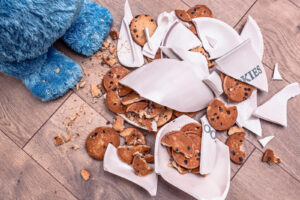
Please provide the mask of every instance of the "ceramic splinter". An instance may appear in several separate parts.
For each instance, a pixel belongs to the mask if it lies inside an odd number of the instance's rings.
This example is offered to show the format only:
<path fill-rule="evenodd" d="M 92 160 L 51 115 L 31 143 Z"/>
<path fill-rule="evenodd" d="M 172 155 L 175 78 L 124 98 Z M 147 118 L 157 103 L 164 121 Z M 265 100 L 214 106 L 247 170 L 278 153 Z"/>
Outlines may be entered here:
<path fill-rule="evenodd" d="M 261 139 L 258 140 L 259 142 L 262 146 L 264 148 L 267 144 L 269 142 L 275 137 L 273 136 L 268 136 L 266 137 L 265 137 Z"/>
<path fill-rule="evenodd" d="M 278 67 L 278 63 L 276 63 L 274 67 L 273 75 L 272 80 L 283 80 L 279 72 Z"/>
<path fill-rule="evenodd" d="M 300 94 L 300 88 L 299 83 L 295 82 L 295 83 L 290 84 L 285 87 L 277 93 L 270 99 L 262 105 L 258 107 L 255 111 L 253 115 L 260 118 L 271 122 L 276 123 L 285 127 L 287 126 L 287 103 L 289 99 L 296 96 Z"/>

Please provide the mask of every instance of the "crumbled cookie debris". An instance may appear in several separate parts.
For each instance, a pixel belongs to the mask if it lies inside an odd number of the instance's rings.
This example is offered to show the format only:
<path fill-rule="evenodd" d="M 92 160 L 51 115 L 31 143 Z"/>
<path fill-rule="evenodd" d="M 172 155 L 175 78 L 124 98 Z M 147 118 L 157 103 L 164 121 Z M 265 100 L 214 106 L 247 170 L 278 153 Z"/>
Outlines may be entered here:
<path fill-rule="evenodd" d="M 262 160 L 264 162 L 266 162 L 271 165 L 271 164 L 280 163 L 282 162 L 281 159 L 274 154 L 273 150 L 269 149 L 267 149 L 264 153 Z"/>
<path fill-rule="evenodd" d="M 233 133 L 244 132 L 246 131 L 244 129 L 237 126 L 234 126 L 230 128 L 227 133 L 229 136 L 235 134 Z"/>
<path fill-rule="evenodd" d="M 124 129 L 124 119 L 120 116 L 116 116 L 114 120 L 113 127 L 116 131 L 123 131 Z"/>
<path fill-rule="evenodd" d="M 71 139 L 70 135 L 66 135 L 64 138 L 64 142 L 66 143 L 70 141 Z"/>
<path fill-rule="evenodd" d="M 100 93 L 100 91 L 98 87 L 94 85 L 91 84 L 91 91 L 92 97 L 99 97 Z"/>
<path fill-rule="evenodd" d="M 91 175 L 89 171 L 83 168 L 82 170 L 81 168 L 81 177 L 86 181 L 88 181 L 90 177 L 90 175 Z"/>
<path fill-rule="evenodd" d="M 64 142 L 63 138 L 60 136 L 55 136 L 54 139 L 54 144 L 57 146 L 59 146 L 63 144 Z"/>
<path fill-rule="evenodd" d="M 72 150 L 76 150 L 80 148 L 79 147 L 78 145 L 72 145 L 74 146 L 70 147 Z"/>
<path fill-rule="evenodd" d="M 81 81 L 83 82 L 80 82 L 79 87 L 82 88 L 85 86 L 86 82 L 85 81 Z"/>
<path fill-rule="evenodd" d="M 117 62 L 117 61 L 113 56 L 105 55 L 104 54 L 103 59 L 104 63 L 110 66 L 110 67 L 114 66 Z"/>
<path fill-rule="evenodd" d="M 114 54 L 115 50 L 116 50 L 114 46 L 110 46 L 109 51 L 111 54 Z"/>
<path fill-rule="evenodd" d="M 104 44 L 102 46 L 106 48 L 108 48 L 110 45 L 110 43 L 106 41 L 102 43 Z"/>
<path fill-rule="evenodd" d="M 119 34 L 120 33 L 114 30 L 111 30 L 109 34 L 110 34 L 111 38 L 114 40 L 118 39 Z"/>
<path fill-rule="evenodd" d="M 59 73 L 60 72 L 60 68 L 56 68 L 56 73 Z"/>

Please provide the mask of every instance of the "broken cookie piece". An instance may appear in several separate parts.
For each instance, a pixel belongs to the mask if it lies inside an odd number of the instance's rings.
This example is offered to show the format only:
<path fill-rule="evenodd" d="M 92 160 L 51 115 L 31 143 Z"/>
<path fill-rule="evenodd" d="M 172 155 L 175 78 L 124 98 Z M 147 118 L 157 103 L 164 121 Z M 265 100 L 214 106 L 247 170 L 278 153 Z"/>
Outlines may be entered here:
<path fill-rule="evenodd" d="M 198 133 L 200 135 L 202 135 L 202 124 L 200 123 L 191 123 L 184 125 L 180 130 L 184 132 L 192 131 Z"/>
<path fill-rule="evenodd" d="M 230 157 L 231 161 L 237 164 L 238 164 L 242 165 L 245 159 L 245 152 L 242 148 L 243 142 L 244 144 L 245 136 L 246 134 L 243 132 L 239 132 L 241 133 L 234 133 L 233 135 L 229 136 L 226 142 L 226 144 L 229 148 L 230 153 Z"/>
<path fill-rule="evenodd" d="M 229 136 L 235 134 L 233 133 L 244 132 L 244 129 L 237 126 L 234 126 L 230 128 L 227 133 L 228 135 Z"/>
<path fill-rule="evenodd" d="M 119 134 L 121 135 L 119 136 L 125 137 L 125 144 L 130 145 L 135 145 L 133 146 L 140 145 L 146 144 L 146 141 L 144 136 L 138 129 L 134 128 L 127 128 Z"/>
<path fill-rule="evenodd" d="M 116 116 L 114 120 L 113 126 L 113 130 L 114 129 L 117 131 L 123 131 L 124 129 L 124 118 L 123 118 L 120 116 Z"/>
<path fill-rule="evenodd" d="M 132 161 L 132 166 L 136 175 L 141 176 L 145 176 L 153 172 L 153 169 L 149 166 L 148 166 L 147 162 L 142 154 L 141 154 L 137 152 L 137 153 L 134 154 L 133 163 Z"/>
<path fill-rule="evenodd" d="M 89 171 L 85 169 L 81 169 L 81 173 L 80 171 L 81 175 L 81 177 L 86 181 L 88 181 L 90 177 L 90 175 L 91 175 Z"/>
<path fill-rule="evenodd" d="M 54 144 L 57 146 L 59 146 L 63 144 L 64 142 L 63 138 L 60 136 L 55 136 L 54 139 Z"/>
<path fill-rule="evenodd" d="M 264 152 L 264 154 L 262 160 L 264 162 L 266 162 L 271 165 L 271 164 L 280 163 L 281 163 L 281 162 L 280 158 L 275 155 L 273 151 L 274 150 L 268 149 Z"/>
<path fill-rule="evenodd" d="M 150 153 L 151 147 L 146 145 L 130 146 L 124 145 L 126 146 L 119 146 L 117 149 L 117 153 L 120 159 L 121 160 L 126 163 L 129 164 L 133 163 L 132 162 L 134 153 L 138 152 L 144 155 Z"/>

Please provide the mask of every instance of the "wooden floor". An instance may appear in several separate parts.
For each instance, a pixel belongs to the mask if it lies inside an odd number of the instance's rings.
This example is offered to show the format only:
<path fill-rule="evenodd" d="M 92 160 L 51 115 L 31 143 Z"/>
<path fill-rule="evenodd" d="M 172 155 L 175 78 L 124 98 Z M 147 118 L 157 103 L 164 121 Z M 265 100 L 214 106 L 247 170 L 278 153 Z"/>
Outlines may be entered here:
<path fill-rule="evenodd" d="M 86 86 L 79 90 L 73 90 L 60 99 L 45 104 L 33 97 L 29 91 L 23 86 L 21 81 L 0 73 L 0 199 L 91 199 L 148 199 L 152 198 L 144 190 L 132 183 L 103 171 L 102 162 L 91 159 L 87 154 L 84 148 L 85 139 L 88 133 L 98 126 L 105 125 L 113 120 L 113 114 L 108 111 L 103 102 L 103 98 L 93 99 L 90 93 L 90 84 L 96 85 L 100 83 L 104 74 L 110 69 L 106 66 L 101 64 L 101 60 L 95 56 L 88 58 L 77 55 L 67 48 L 59 40 L 54 46 L 81 65 L 85 73 Z M 185 9 L 199 3 L 208 5 L 212 10 L 216 18 L 223 20 L 239 31 L 249 14 L 257 21 L 263 33 L 265 48 L 263 62 L 268 76 L 270 92 L 266 94 L 259 94 L 259 104 L 265 101 L 286 85 L 296 81 L 300 82 L 300 0 L 290 0 L 196 0 L 130 0 L 131 5 L 134 15 L 146 13 L 155 17 L 163 11 L 171 11 L 175 9 Z M 248 134 L 245 146 L 247 157 L 246 162 L 241 166 L 232 164 L 231 184 L 227 199 L 260 199 L 264 200 L 283 199 L 299 199 L 300 193 L 300 97 L 289 100 L 288 107 L 288 128 L 283 128 L 262 120 L 263 136 L 276 135 L 274 139 L 268 144 L 283 161 L 280 165 L 269 166 L 261 161 L 264 149 L 258 144 L 257 139 L 252 133 Z M 158 191 L 156 199 L 193 199 L 193 198 L 159 178 Z M 98 0 L 100 4 L 110 9 L 115 19 L 114 28 L 118 30 L 123 13 L 124 0 Z M 57 135 L 65 136 L 71 134 L 71 141 L 59 147 L 54 146 L 53 137 Z M 274 63 L 279 63 L 280 69 L 285 81 L 271 81 Z M 79 176 L 82 168 L 88 169 L 92 175 L 90 180 L 86 182 Z M 73 121 L 71 126 L 66 128 L 65 124 L 76 112 L 79 116 Z M 146 139 L 153 144 L 154 136 L 149 134 Z M 224 142 L 226 134 L 220 134 L 219 138 Z M 71 148 L 78 145 L 77 151 Z"/>

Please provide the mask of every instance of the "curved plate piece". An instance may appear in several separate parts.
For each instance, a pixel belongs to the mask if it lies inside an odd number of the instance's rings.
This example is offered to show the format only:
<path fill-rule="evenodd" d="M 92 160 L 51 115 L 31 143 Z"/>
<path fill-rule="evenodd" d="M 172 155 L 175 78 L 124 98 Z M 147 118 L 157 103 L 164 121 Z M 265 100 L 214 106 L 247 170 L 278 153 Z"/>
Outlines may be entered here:
<path fill-rule="evenodd" d="M 157 185 L 158 179 L 156 173 L 153 171 L 152 173 L 142 177 L 135 175 L 131 165 L 129 165 L 120 160 L 117 154 L 117 149 L 111 144 L 109 144 L 106 151 L 104 158 L 103 164 L 104 170 L 121 177 L 126 179 L 140 186 L 146 190 L 147 190 L 150 195 L 152 196 L 156 196 L 157 190 Z"/>
<path fill-rule="evenodd" d="M 216 153 L 215 166 L 211 172 L 211 173 L 204 177 L 202 176 L 190 173 L 184 174 L 179 174 L 177 170 L 168 166 L 169 159 L 170 157 L 166 149 L 160 142 L 163 136 L 169 132 L 174 130 L 178 130 L 185 125 L 189 123 L 197 122 L 197 121 L 185 115 L 183 115 L 162 127 L 156 136 L 155 147 L 154 156 L 155 154 L 155 169 L 156 173 L 162 176 L 162 178 L 171 184 L 185 192 L 197 199 L 208 200 L 214 199 L 215 200 L 220 199 L 224 200 L 226 197 L 229 189 L 230 183 L 230 163 L 228 146 L 227 146 L 217 139 L 216 140 Z"/>
<path fill-rule="evenodd" d="M 209 53 L 210 57 L 210 59 L 215 59 L 221 57 L 239 44 L 240 44 L 241 40 L 240 36 L 238 34 L 232 27 L 225 23 L 219 20 L 212 18 L 204 17 L 200 17 L 198 18 L 192 19 L 192 21 L 195 25 L 197 30 L 198 36 L 199 36 L 205 50 Z"/>
<path fill-rule="evenodd" d="M 133 17 L 131 11 L 128 1 L 126 0 L 124 8 L 124 17 L 121 24 L 120 33 L 117 45 L 117 53 L 119 62 L 123 65 L 127 67 L 141 67 L 144 63 L 144 59 L 141 46 L 140 46 L 134 42 L 131 36 L 129 28 L 129 25 Z"/>
<path fill-rule="evenodd" d="M 249 15 L 246 23 L 240 35 L 240 36 L 243 42 L 244 41 L 250 38 L 253 47 L 259 58 L 260 58 L 261 61 L 263 57 L 264 48 L 263 37 L 259 27 L 258 26 L 254 19 L 250 16 Z"/>
<path fill-rule="evenodd" d="M 193 112 L 198 111 L 208 106 L 209 102 L 214 98 L 214 95 L 207 85 L 202 81 L 206 76 L 206 71 L 201 69 L 205 67 L 205 65 L 194 64 L 186 61 L 180 61 L 173 59 L 158 59 L 132 72 L 119 81 L 120 83 L 136 91 L 140 96 L 159 104 L 181 112 Z"/>

